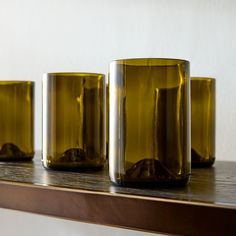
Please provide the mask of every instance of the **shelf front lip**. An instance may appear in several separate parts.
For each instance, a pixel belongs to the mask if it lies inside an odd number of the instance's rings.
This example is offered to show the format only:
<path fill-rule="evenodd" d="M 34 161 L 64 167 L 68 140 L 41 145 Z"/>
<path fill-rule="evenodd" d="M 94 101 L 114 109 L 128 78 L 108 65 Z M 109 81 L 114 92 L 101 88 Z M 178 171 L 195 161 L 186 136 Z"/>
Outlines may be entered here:
<path fill-rule="evenodd" d="M 0 186 L 3 184 L 7 185 L 20 186 L 29 188 L 33 188 L 50 190 L 54 190 L 68 192 L 75 193 L 88 194 L 105 196 L 114 197 L 119 197 L 133 199 L 137 199 L 151 201 L 174 203 L 181 204 L 202 206 L 229 209 L 235 209 L 236 211 L 236 206 L 235 204 L 219 202 L 209 202 L 195 201 L 197 200 L 191 201 L 175 199 L 160 197 L 144 196 L 131 194 L 114 192 L 96 191 L 89 190 L 83 189 L 78 188 L 62 187 L 51 185 L 45 185 L 34 183 L 35 184 L 19 182 L 12 181 L 0 180 Z"/>
<path fill-rule="evenodd" d="M 139 196 L 126 194 L 110 193 L 80 189 L 75 189 L 60 187 L 37 185 L 7 181 L 0 181 L 0 207 L 44 215 L 91 223 L 99 224 L 152 232 L 160 232 L 165 233 L 194 235 L 199 234 L 203 235 L 216 232 L 216 235 L 223 233 L 225 234 L 234 232 L 233 227 L 236 223 L 236 206 L 217 204 L 219 203 L 210 203 L 196 202 L 168 199 L 155 197 Z"/>

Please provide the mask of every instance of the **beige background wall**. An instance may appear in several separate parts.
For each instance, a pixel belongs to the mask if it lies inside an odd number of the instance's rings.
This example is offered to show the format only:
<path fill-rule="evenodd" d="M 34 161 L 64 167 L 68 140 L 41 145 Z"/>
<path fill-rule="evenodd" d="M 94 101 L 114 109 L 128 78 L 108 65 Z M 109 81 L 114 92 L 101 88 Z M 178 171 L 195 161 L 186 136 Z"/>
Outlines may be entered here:
<path fill-rule="evenodd" d="M 234 156 L 236 125 L 234 121 L 236 114 L 235 102 L 236 98 L 235 88 L 236 82 L 235 76 L 236 72 L 236 30 L 235 26 L 236 18 L 236 1 L 230 0 L 118 0 L 0 0 L 0 59 L 1 79 L 8 80 L 36 80 L 36 149 L 41 149 L 41 80 L 43 72 L 64 71 L 82 71 L 101 72 L 107 74 L 109 62 L 119 58 L 142 57 L 170 57 L 187 59 L 191 61 L 191 74 L 217 77 L 217 159 L 228 160 L 236 160 Z"/>
<path fill-rule="evenodd" d="M 235 151 L 236 143 L 235 135 L 236 131 L 236 124 L 235 120 L 236 114 L 236 30 L 235 24 L 236 20 L 236 1 L 231 0 L 108 0 L 0 0 L 0 79 L 5 80 L 36 80 L 36 137 L 35 141 L 36 149 L 41 149 L 41 80 L 43 72 L 62 71 L 86 71 L 108 73 L 108 63 L 114 59 L 136 57 L 170 57 L 187 59 L 191 61 L 191 71 L 192 75 L 212 76 L 217 78 L 217 152 L 216 159 L 236 161 Z M 1 227 L 8 221 L 17 216 L 13 213 L 5 214 L 5 210 L 0 212 L 5 218 L 0 223 Z M 57 221 L 54 226 L 59 225 L 66 230 L 70 224 Z M 30 224 L 33 233 L 36 222 Z M 49 218 L 47 228 L 52 229 Z M 94 232 L 99 232 L 100 228 L 95 226 Z M 71 231 L 68 235 L 78 235 Z M 42 222 L 42 218 L 38 218 L 38 223 Z M 120 235 L 130 235 L 128 232 Z M 87 234 L 83 235 L 94 235 L 94 233 Z M 104 231 L 99 235 L 104 235 Z"/>

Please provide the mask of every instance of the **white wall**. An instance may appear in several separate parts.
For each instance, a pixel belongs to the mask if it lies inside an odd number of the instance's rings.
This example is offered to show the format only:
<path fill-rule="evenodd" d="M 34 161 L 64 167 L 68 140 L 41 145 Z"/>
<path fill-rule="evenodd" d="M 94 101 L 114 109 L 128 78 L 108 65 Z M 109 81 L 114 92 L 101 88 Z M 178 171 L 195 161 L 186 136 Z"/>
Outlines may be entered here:
<path fill-rule="evenodd" d="M 236 96 L 236 29 L 235 25 L 236 19 L 236 1 L 232 0 L 116 0 L 0 0 L 0 78 L 4 80 L 36 80 L 36 149 L 40 149 L 41 145 L 41 77 L 44 72 L 61 71 L 86 71 L 108 73 L 108 63 L 114 59 L 136 57 L 164 57 L 183 58 L 191 61 L 191 75 L 213 76 L 217 78 L 217 150 L 216 159 L 221 160 L 236 160 L 234 154 L 236 126 L 234 120 L 236 116 L 236 108 L 235 104 Z"/>
<path fill-rule="evenodd" d="M 192 75 L 212 76 L 217 78 L 217 152 L 216 159 L 221 160 L 235 160 L 234 154 L 236 126 L 234 119 L 236 115 L 236 107 L 234 106 L 236 82 L 235 76 L 236 72 L 236 30 L 235 26 L 236 18 L 236 1 L 230 0 L 118 0 L 0 0 L 0 59 L 1 79 L 24 80 L 36 80 L 36 149 L 40 149 L 41 145 L 41 80 L 43 72 L 62 71 L 86 71 L 107 73 L 109 62 L 118 58 L 141 57 L 170 57 L 187 59 L 191 61 L 191 71 Z"/>

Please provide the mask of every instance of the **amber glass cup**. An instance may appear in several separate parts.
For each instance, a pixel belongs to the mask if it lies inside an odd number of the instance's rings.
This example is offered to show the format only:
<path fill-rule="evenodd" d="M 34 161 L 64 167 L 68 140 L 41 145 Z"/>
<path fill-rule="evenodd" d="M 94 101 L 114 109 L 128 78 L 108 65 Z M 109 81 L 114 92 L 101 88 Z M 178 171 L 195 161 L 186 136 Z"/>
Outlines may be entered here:
<path fill-rule="evenodd" d="M 120 185 L 131 186 L 135 185 L 144 187 L 155 186 L 161 186 L 182 185 L 188 183 L 190 172 L 190 115 L 190 91 L 189 62 L 184 60 L 176 59 L 145 59 L 129 59 L 113 61 L 110 65 L 109 84 L 109 157 L 110 177 L 113 183 Z"/>
<path fill-rule="evenodd" d="M 20 161 L 31 160 L 34 155 L 34 82 L 30 81 L 0 81 L 0 148 L 0 161 Z"/>
<path fill-rule="evenodd" d="M 106 149 L 105 130 L 105 92 L 106 88 L 105 81 L 105 76 L 101 74 L 89 73 L 49 73 L 44 75 L 43 82 L 43 148 L 42 159 L 44 167 L 50 169 L 73 170 L 94 169 L 103 167 L 105 160 Z"/>
<path fill-rule="evenodd" d="M 192 77 L 191 80 L 191 143 L 191 149 L 192 167 L 208 167 L 212 166 L 215 160 L 215 102 L 215 79 L 213 78 Z"/>

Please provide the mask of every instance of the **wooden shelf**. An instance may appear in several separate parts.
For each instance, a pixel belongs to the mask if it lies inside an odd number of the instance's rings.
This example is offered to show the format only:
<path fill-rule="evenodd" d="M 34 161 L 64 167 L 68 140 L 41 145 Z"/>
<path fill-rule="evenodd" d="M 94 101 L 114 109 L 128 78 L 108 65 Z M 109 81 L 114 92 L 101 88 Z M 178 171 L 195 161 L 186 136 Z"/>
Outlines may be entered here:
<path fill-rule="evenodd" d="M 107 169 L 99 172 L 90 172 L 82 173 L 50 171 L 45 170 L 41 165 L 40 157 L 38 154 L 33 162 L 9 163 L 0 162 L 0 207 L 45 215 L 98 224 L 121 227 L 153 232 L 161 232 L 174 234 L 201 235 L 231 235 L 235 234 L 236 216 L 236 162 L 216 162 L 215 167 L 210 169 L 193 169 L 190 183 L 187 187 L 175 188 L 143 189 L 118 187 L 111 184 L 108 175 Z"/>

